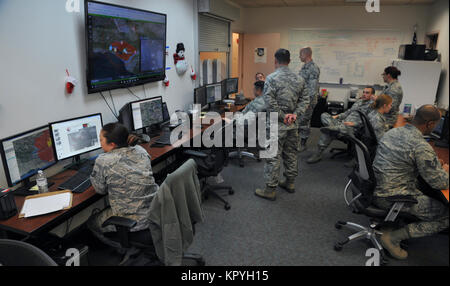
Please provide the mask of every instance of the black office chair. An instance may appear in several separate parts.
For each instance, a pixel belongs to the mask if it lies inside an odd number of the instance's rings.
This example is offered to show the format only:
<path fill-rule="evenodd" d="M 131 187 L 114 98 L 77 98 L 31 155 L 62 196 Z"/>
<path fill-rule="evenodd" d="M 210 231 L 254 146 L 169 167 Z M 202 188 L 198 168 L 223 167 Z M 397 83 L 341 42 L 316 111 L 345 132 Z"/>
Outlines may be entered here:
<path fill-rule="evenodd" d="M 207 177 L 215 177 L 219 175 L 223 169 L 226 164 L 228 156 L 227 148 L 217 148 L 216 147 L 197 151 L 195 150 L 188 150 L 184 151 L 184 154 L 194 159 L 197 164 L 198 169 L 198 176 L 202 186 L 202 192 L 206 200 L 210 194 L 215 197 L 224 203 L 225 210 L 229 210 L 231 207 L 228 201 L 226 201 L 223 197 L 219 195 L 216 191 L 221 190 L 227 190 L 229 195 L 233 195 L 234 192 L 231 186 L 219 185 L 212 185 L 207 182 Z"/>
<path fill-rule="evenodd" d="M 107 245 L 114 246 L 117 252 L 123 256 L 122 261 L 118 264 L 121 266 L 130 266 L 140 262 L 145 257 L 148 261 L 145 266 L 164 266 L 164 264 L 159 260 L 154 247 L 150 230 L 148 229 L 135 232 L 129 232 L 136 225 L 136 221 L 127 218 L 114 216 L 110 218 L 103 223 L 102 227 L 106 227 L 111 225 L 116 227 L 117 232 L 105 233 L 105 237 L 112 241 Z M 205 266 L 205 261 L 201 255 L 188 253 L 183 253 L 183 259 L 187 259 L 194 260 L 198 266 Z M 195 233 L 195 228 L 193 223 L 193 228 Z"/>
<path fill-rule="evenodd" d="M 383 249 L 376 236 L 383 234 L 378 230 L 382 227 L 400 223 L 400 221 L 413 221 L 417 220 L 414 216 L 401 212 L 402 208 L 406 205 L 416 204 L 418 202 L 411 196 L 394 196 L 386 198 L 393 203 L 392 208 L 388 211 L 378 208 L 372 204 L 373 192 L 376 186 L 375 176 L 372 167 L 372 159 L 366 146 L 359 140 L 351 136 L 347 136 L 348 141 L 353 144 L 357 155 L 357 165 L 349 176 L 349 181 L 346 186 L 344 192 L 344 197 L 347 204 L 353 211 L 354 213 L 363 214 L 371 219 L 368 227 L 349 222 L 338 221 L 334 226 L 338 229 L 345 227 L 359 232 L 350 236 L 345 240 L 335 244 L 334 249 L 338 251 L 342 250 L 343 246 L 353 241 L 364 238 L 370 241 L 380 252 L 383 258 L 383 264 L 387 263 Z"/>
<path fill-rule="evenodd" d="M 259 146 L 257 141 L 255 147 L 243 146 L 245 147 L 237 147 L 234 149 L 236 150 L 229 153 L 228 157 L 232 159 L 237 157 L 239 164 L 239 165 L 242 169 L 244 166 L 244 157 L 253 159 L 259 162 L 261 162 L 261 160 L 259 156 L 259 150 L 262 150 L 257 146 Z M 244 129 L 244 143 L 248 143 L 248 124 L 245 124 Z M 256 117 L 255 131 L 256 130 L 258 130 L 258 121 Z M 234 130 L 237 130 L 235 121 L 233 124 Z M 255 150 L 254 153 L 250 151 Z"/>
<path fill-rule="evenodd" d="M 358 113 L 360 117 L 362 124 L 355 134 L 355 137 L 358 139 L 367 147 L 371 157 L 372 162 L 375 156 L 378 144 L 378 141 L 374 130 L 367 115 L 361 111 L 357 110 Z"/>
<path fill-rule="evenodd" d="M 0 239 L 0 266 L 57 266 L 54 260 L 50 258 L 47 254 L 38 248 L 30 244 L 20 241 L 11 240 L 5 239 Z"/>
<path fill-rule="evenodd" d="M 106 220 L 102 225 L 102 227 L 113 226 L 116 228 L 116 232 L 105 233 L 103 236 L 95 233 L 93 234 L 105 244 L 115 248 L 117 252 L 123 256 L 122 260 L 118 265 L 125 266 L 133 265 L 141 261 L 140 259 L 145 257 L 150 260 L 146 265 L 159 266 L 164 265 L 158 258 L 153 242 L 152 234 L 149 228 L 147 229 L 135 232 L 129 231 L 136 226 L 137 222 L 131 219 L 123 217 L 114 216 Z M 200 266 L 204 266 L 205 264 L 203 257 L 197 254 L 183 253 L 183 259 L 188 259 L 193 260 Z M 193 233 L 195 234 L 195 222 L 190 216 Z M 181 172 L 176 174 L 177 178 L 184 176 L 185 174 Z"/>

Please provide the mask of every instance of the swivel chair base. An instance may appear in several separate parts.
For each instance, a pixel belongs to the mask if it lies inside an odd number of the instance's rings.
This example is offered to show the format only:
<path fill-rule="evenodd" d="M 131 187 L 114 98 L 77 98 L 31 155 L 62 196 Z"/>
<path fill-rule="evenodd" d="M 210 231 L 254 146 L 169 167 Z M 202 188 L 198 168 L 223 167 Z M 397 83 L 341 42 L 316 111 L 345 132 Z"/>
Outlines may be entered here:
<path fill-rule="evenodd" d="M 348 243 L 362 239 L 365 239 L 371 242 L 374 247 L 380 252 L 381 257 L 380 261 L 380 265 L 386 265 L 388 262 L 385 255 L 384 250 L 381 244 L 378 240 L 377 235 L 381 235 L 383 233 L 377 230 L 376 231 L 377 224 L 371 223 L 369 227 L 365 227 L 361 225 L 350 222 L 339 221 L 335 224 L 335 228 L 339 230 L 343 227 L 348 228 L 346 229 L 356 230 L 357 232 L 349 236 L 348 236 L 346 240 L 340 242 L 336 242 L 334 246 L 334 251 L 341 251 L 344 245 L 348 244 Z"/>
<path fill-rule="evenodd" d="M 253 153 L 245 151 L 238 150 L 236 151 L 230 152 L 228 156 L 230 157 L 228 158 L 238 158 L 240 167 L 244 167 L 243 157 L 251 158 L 257 160 L 258 162 L 262 160 L 261 159 Z"/>
<path fill-rule="evenodd" d="M 225 210 L 229 210 L 231 207 L 229 203 L 223 198 L 218 194 L 214 191 L 223 190 L 228 190 L 229 195 L 233 195 L 234 193 L 232 187 L 228 186 L 210 185 L 206 184 L 204 187 L 204 195 L 205 199 L 208 199 L 208 196 L 211 195 L 215 197 L 224 203 L 224 206 Z"/>

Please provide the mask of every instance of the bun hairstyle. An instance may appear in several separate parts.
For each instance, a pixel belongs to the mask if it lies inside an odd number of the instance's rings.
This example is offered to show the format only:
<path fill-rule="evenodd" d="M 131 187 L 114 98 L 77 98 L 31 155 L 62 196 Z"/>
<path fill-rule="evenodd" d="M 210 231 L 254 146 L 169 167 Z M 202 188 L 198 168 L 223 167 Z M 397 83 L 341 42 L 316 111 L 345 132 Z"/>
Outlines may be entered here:
<path fill-rule="evenodd" d="M 386 104 L 387 105 L 391 103 L 393 101 L 391 96 L 384 94 L 381 95 L 380 94 L 372 105 L 372 108 L 377 110 L 378 109 L 382 107 Z"/>
<path fill-rule="evenodd" d="M 389 74 L 393 79 L 397 79 L 399 75 L 400 76 L 401 75 L 401 71 L 397 69 L 397 68 L 393 66 L 386 67 L 384 71 L 387 76 Z"/>

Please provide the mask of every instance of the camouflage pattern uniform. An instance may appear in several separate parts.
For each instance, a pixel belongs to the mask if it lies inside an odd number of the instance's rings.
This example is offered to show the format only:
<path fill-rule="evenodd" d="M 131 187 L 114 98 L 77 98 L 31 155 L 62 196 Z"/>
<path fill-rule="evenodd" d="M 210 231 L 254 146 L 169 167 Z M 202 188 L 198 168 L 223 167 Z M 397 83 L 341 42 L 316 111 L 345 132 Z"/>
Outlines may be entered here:
<path fill-rule="evenodd" d="M 243 116 L 239 117 L 236 121 L 237 124 L 241 124 L 241 125 L 245 124 L 245 120 L 249 121 L 248 122 L 255 120 L 258 112 L 262 112 L 266 111 L 266 103 L 263 95 L 257 97 L 248 104 L 242 112 Z"/>
<path fill-rule="evenodd" d="M 154 194 L 158 190 L 158 186 L 155 182 L 152 171 L 150 157 L 145 149 L 138 145 L 133 147 L 128 147 L 115 149 L 107 153 L 101 154 L 96 160 L 94 168 L 91 177 L 91 182 L 97 193 L 102 194 L 108 194 L 110 207 L 101 212 L 91 216 L 88 226 L 94 234 L 98 236 L 105 232 L 115 231 L 115 227 L 101 228 L 103 222 L 112 216 L 120 216 L 135 220 L 137 224 L 131 231 L 140 231 L 149 227 L 149 214 L 150 204 Z"/>
<path fill-rule="evenodd" d="M 441 202 L 425 195 L 417 188 L 417 179 L 419 175 L 434 189 L 442 190 L 449 188 L 449 175 L 442 167 L 432 147 L 423 137 L 422 133 L 414 125 L 408 124 L 405 127 L 391 129 L 387 132 L 379 143 L 373 165 L 377 185 L 374 194 L 374 204 L 383 209 L 390 209 L 392 203 L 388 202 L 385 197 L 400 195 L 412 195 L 419 203 L 403 208 L 402 211 L 407 212 L 417 217 L 421 221 L 409 224 L 405 227 L 411 238 L 416 238 L 431 235 L 439 232 L 449 227 L 449 212 L 448 207 Z"/>
<path fill-rule="evenodd" d="M 337 130 L 342 133 L 350 133 L 357 129 L 362 123 L 359 115 L 358 110 L 366 114 L 373 110 L 372 108 L 373 100 L 368 100 L 360 99 L 354 103 L 351 108 L 343 113 L 339 114 L 335 120 L 329 113 L 322 113 L 321 118 L 322 124 L 326 127 L 333 127 Z M 331 143 L 333 139 L 329 134 L 321 133 L 318 143 L 319 148 L 326 149 Z M 356 126 L 350 127 L 345 125 L 343 122 L 353 122 Z"/>
<path fill-rule="evenodd" d="M 393 82 L 389 84 L 383 89 L 382 94 L 390 95 L 388 96 L 392 97 L 392 106 L 391 111 L 383 115 L 387 118 L 386 119 L 387 123 L 390 129 L 394 126 L 397 121 L 398 114 L 400 105 L 401 105 L 403 97 L 403 93 L 402 88 L 398 81 L 399 80 L 394 80 Z"/>
<path fill-rule="evenodd" d="M 266 102 L 268 112 L 278 112 L 278 151 L 276 157 L 267 159 L 264 167 L 265 180 L 267 187 L 274 188 L 278 185 L 281 160 L 282 158 L 285 169 L 285 178 L 295 178 L 298 173 L 297 150 L 299 139 L 298 128 L 298 123 L 302 118 L 309 104 L 310 99 L 306 87 L 304 79 L 298 76 L 294 73 L 286 66 L 282 66 L 273 73 L 268 76 L 264 88 L 264 98 Z M 284 124 L 285 114 L 297 114 L 297 121 L 288 126 Z"/>
<path fill-rule="evenodd" d="M 380 141 L 386 131 L 388 131 L 388 125 L 386 124 L 386 120 L 384 116 L 379 112 L 377 110 L 373 110 L 368 114 L 368 118 L 370 122 L 371 126 L 372 126 L 376 136 L 377 142 L 381 142 Z"/>
<path fill-rule="evenodd" d="M 305 80 L 307 93 L 310 98 L 310 103 L 299 125 L 299 133 L 301 139 L 308 139 L 310 134 L 310 126 L 313 112 L 316 105 L 317 105 L 319 93 L 319 84 L 320 70 L 318 66 L 312 61 L 311 62 L 304 64 L 299 73 L 300 76 Z"/>

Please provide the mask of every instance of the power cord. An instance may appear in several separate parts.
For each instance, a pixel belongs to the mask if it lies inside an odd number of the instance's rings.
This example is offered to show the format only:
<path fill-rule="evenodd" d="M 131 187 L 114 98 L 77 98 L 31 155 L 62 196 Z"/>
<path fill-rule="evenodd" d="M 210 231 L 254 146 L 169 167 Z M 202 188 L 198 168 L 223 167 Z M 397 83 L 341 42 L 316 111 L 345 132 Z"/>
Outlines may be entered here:
<path fill-rule="evenodd" d="M 131 94 L 132 92 L 132 96 L 133 95 L 140 100 L 142 99 L 139 97 L 134 93 L 133 92 L 130 88 L 126 88 L 128 89 Z"/>
<path fill-rule="evenodd" d="M 110 110 L 115 118 L 118 120 L 119 120 L 117 115 L 116 115 L 111 107 L 108 103 L 106 99 L 102 93 L 101 91 L 100 94 L 104 100 Z"/>

